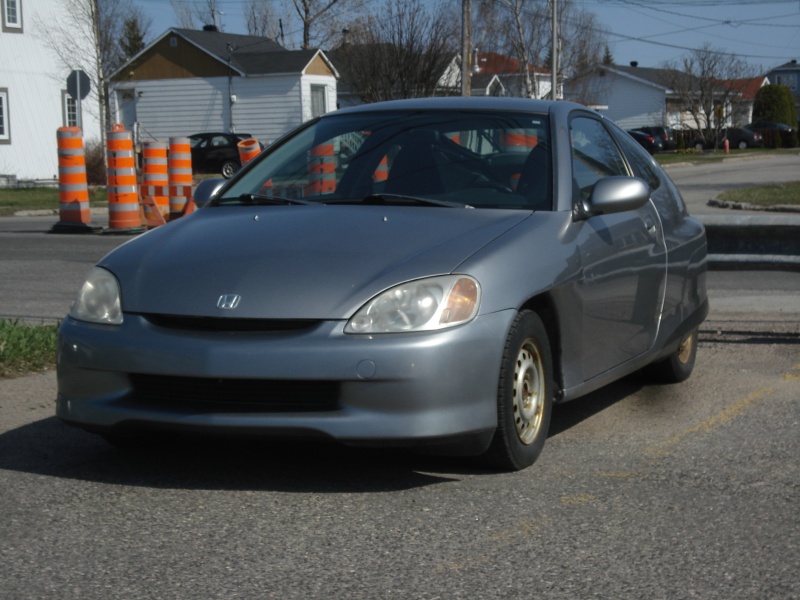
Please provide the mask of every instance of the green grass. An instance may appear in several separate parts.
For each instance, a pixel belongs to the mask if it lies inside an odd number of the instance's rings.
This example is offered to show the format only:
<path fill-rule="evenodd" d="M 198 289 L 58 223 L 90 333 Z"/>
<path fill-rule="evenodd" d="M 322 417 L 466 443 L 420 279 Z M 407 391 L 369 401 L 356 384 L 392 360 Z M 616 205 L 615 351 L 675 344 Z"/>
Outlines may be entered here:
<path fill-rule="evenodd" d="M 732 149 L 728 155 L 722 149 L 698 151 L 691 149 L 681 151 L 656 153 L 654 157 L 658 163 L 666 166 L 677 163 L 689 163 L 701 164 L 711 162 L 716 162 L 730 158 L 757 157 L 766 157 L 777 154 L 800 154 L 800 150 L 796 148 L 792 149 L 760 149 L 759 148 L 742 150 Z"/>
<path fill-rule="evenodd" d="M 782 183 L 759 186 L 755 186 L 726 191 L 718 196 L 718 200 L 733 202 L 744 203 L 761 206 L 774 206 L 778 205 L 795 206 L 800 206 L 800 181 L 795 182 Z"/>
<path fill-rule="evenodd" d="M 17 211 L 40 210 L 49 209 L 58 211 L 59 207 L 59 191 L 57 187 L 34 187 L 32 188 L 0 188 L 0 216 L 11 216 Z M 107 202 L 106 188 L 102 187 L 90 189 L 90 206 L 105 206 Z"/>
<path fill-rule="evenodd" d="M 28 374 L 40 370 L 54 367 L 56 356 L 57 325 L 33 325 L 16 321 L 0 320 L 0 377 L 10 377 Z"/>

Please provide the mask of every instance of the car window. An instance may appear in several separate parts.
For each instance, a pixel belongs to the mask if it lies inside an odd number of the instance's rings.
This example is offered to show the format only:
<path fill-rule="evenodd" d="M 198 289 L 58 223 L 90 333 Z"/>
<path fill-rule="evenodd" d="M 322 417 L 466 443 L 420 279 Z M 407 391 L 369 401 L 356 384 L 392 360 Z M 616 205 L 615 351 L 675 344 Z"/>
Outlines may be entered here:
<path fill-rule="evenodd" d="M 548 120 L 545 115 L 519 113 L 430 111 L 424 114 L 377 111 L 355 115 L 329 115 L 317 121 L 275 147 L 228 192 L 231 198 L 244 194 L 257 194 L 330 203 L 363 200 L 377 195 L 426 199 L 464 204 L 478 208 L 510 208 L 548 210 L 552 205 L 551 165 Z"/>
<path fill-rule="evenodd" d="M 211 140 L 211 147 L 220 147 L 229 145 L 230 143 L 227 136 L 221 135 L 215 135 Z"/>
<path fill-rule="evenodd" d="M 653 164 L 653 158 L 635 141 L 629 135 L 623 135 L 620 131 L 616 137 L 630 165 L 634 175 L 641 178 L 650 185 L 651 190 L 655 190 L 662 184 Z"/>
<path fill-rule="evenodd" d="M 585 200 L 590 196 L 595 184 L 599 179 L 610 176 L 629 175 L 624 161 L 617 146 L 609 132 L 599 120 L 586 117 L 572 118 L 570 125 L 570 136 L 572 160 L 573 193 L 577 199 Z"/>

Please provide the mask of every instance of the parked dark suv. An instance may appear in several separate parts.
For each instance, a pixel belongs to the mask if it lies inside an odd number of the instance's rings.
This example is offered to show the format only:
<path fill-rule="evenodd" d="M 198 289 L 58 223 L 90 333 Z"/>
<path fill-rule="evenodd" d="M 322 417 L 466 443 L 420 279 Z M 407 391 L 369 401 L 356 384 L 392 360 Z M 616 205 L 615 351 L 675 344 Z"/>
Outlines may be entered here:
<path fill-rule="evenodd" d="M 764 142 L 761 133 L 749 129 L 745 127 L 738 128 L 733 127 L 723 129 L 719 133 L 719 139 L 716 145 L 718 148 L 722 148 L 726 138 L 729 142 L 730 148 L 734 148 L 743 149 L 763 146 Z M 698 150 L 715 147 L 713 141 L 704 141 L 698 137 L 692 142 L 692 146 Z"/>
<path fill-rule="evenodd" d="M 189 136 L 191 143 L 192 164 L 194 172 L 211 173 L 221 173 L 224 178 L 231 178 L 241 167 L 238 146 L 238 142 L 251 138 L 251 134 L 245 133 L 236 133 L 210 132 L 208 133 L 200 133 Z"/>
<path fill-rule="evenodd" d="M 646 126 L 635 128 L 638 130 L 659 138 L 664 150 L 674 150 L 677 146 L 677 142 L 672 128 L 667 126 Z"/>

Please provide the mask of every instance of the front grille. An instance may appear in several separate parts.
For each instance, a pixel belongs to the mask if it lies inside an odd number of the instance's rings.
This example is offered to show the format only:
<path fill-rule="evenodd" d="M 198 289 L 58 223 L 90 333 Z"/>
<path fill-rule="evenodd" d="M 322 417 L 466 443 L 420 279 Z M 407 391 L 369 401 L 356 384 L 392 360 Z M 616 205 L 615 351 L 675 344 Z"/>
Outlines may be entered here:
<path fill-rule="evenodd" d="M 330 381 L 313 381 L 199 378 L 157 375 L 129 374 L 137 402 L 150 403 L 165 407 L 173 406 L 179 409 L 189 405 L 198 410 L 233 412 L 241 411 L 264 412 L 330 411 L 336 409 L 339 395 L 339 383 Z"/>
<path fill-rule="evenodd" d="M 234 332 L 289 332 L 310 330 L 317 326 L 321 321 L 317 320 L 297 319 L 253 319 L 200 317 L 156 314 L 141 314 L 147 321 L 156 326 L 164 328 L 189 331 Z"/>

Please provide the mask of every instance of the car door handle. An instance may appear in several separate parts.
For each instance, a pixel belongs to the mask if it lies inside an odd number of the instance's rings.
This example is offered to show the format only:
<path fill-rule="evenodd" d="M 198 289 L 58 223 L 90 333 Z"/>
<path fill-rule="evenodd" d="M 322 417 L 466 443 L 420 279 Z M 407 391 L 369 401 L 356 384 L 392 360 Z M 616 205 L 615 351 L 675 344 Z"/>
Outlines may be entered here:
<path fill-rule="evenodd" d="M 657 228 L 655 222 L 650 219 L 646 219 L 644 223 L 647 231 L 651 238 L 655 239 L 657 236 Z"/>

